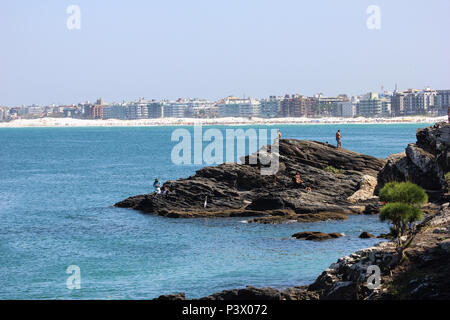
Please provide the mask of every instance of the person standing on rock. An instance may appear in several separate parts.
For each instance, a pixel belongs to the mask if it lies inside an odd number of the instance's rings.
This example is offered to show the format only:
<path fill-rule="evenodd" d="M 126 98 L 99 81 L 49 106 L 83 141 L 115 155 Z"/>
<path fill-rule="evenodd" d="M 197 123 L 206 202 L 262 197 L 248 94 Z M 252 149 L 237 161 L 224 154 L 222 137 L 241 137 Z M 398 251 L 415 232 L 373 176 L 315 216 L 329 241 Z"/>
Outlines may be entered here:
<path fill-rule="evenodd" d="M 161 193 L 161 186 L 159 182 L 158 178 L 155 178 L 155 180 L 153 184 L 153 185 L 155 192 L 159 193 L 157 194 Z"/>
<path fill-rule="evenodd" d="M 278 129 L 277 131 L 278 135 L 278 139 L 281 140 L 282 139 L 282 135 L 280 130 Z"/>
<path fill-rule="evenodd" d="M 336 134 L 337 148 L 340 149 L 342 148 L 341 140 L 342 136 L 340 132 L 340 130 L 338 130 Z"/>

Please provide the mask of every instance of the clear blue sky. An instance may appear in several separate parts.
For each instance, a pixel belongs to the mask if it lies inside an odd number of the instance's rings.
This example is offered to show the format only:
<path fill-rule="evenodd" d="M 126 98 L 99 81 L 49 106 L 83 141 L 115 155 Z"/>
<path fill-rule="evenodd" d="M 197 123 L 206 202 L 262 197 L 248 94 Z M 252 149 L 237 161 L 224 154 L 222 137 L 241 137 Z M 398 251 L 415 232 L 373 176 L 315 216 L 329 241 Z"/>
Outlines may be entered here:
<path fill-rule="evenodd" d="M 170 0 L 158 1 L 70 0 L 1 0 L 0 5 L 0 105 L 43 104 L 70 104 L 102 97 L 108 102 L 140 98 L 156 98 L 200 97 L 215 99 L 229 95 L 262 97 L 290 93 L 310 95 L 319 92 L 332 96 L 341 93 L 356 94 L 380 90 L 381 85 L 391 90 L 397 82 L 400 89 L 429 86 L 439 89 L 450 89 L 450 1 L 382 0 L 303 1 L 297 0 Z M 73 3 L 81 7 L 81 30 L 67 30 L 67 7 Z M 366 8 L 373 4 L 381 7 L 381 30 L 368 30 Z"/>

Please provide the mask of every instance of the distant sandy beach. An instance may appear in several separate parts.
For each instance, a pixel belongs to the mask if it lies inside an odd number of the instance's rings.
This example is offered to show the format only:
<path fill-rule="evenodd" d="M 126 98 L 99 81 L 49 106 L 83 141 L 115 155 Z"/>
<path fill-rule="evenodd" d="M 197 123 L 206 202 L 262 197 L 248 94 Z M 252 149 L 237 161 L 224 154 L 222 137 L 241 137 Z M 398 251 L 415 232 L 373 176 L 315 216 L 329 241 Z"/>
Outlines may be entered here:
<path fill-rule="evenodd" d="M 51 118 L 29 119 L 20 119 L 7 122 L 0 122 L 0 128 L 48 127 L 124 127 L 131 126 L 135 127 L 142 126 L 174 126 L 203 125 L 286 125 L 309 124 L 387 124 L 410 123 L 431 123 L 443 121 L 447 121 L 447 116 L 437 117 L 430 117 L 413 116 L 409 117 L 383 118 L 366 118 L 362 117 L 354 118 L 335 118 L 331 117 L 327 118 L 273 118 L 269 119 L 265 118 L 227 118 L 205 119 L 197 119 L 185 118 L 179 119 L 175 118 L 130 120 L 119 120 L 115 119 L 103 120 L 87 120 L 68 118 Z"/>

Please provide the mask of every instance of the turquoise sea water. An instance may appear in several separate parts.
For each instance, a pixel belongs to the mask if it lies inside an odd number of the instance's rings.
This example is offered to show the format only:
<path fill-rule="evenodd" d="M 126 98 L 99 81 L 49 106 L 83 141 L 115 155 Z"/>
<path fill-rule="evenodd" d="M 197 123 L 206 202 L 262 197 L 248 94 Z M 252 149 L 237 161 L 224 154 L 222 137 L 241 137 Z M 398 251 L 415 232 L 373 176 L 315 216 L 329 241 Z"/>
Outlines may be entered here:
<path fill-rule="evenodd" d="M 339 257 L 379 242 L 375 239 L 362 240 L 357 237 L 363 230 L 378 234 L 387 230 L 388 226 L 379 222 L 377 217 L 351 216 L 348 221 L 274 225 L 246 224 L 243 218 L 211 219 L 168 219 L 113 207 L 114 203 L 131 195 L 149 193 L 155 176 L 163 181 L 192 175 L 201 165 L 174 165 L 170 159 L 171 150 L 176 143 L 169 138 L 175 127 L 92 128 L 36 128 L 0 129 L 0 299 L 148 299 L 163 294 L 185 291 L 189 298 L 201 297 L 221 290 L 248 285 L 282 287 L 309 283 Z M 334 133 L 340 128 L 343 135 L 343 147 L 379 157 L 403 151 L 407 144 L 415 141 L 415 130 L 428 124 L 378 125 L 297 125 L 270 127 L 282 129 L 283 137 L 334 142 Z M 321 243 L 293 240 L 289 235 L 304 230 L 345 233 L 346 237 Z M 66 285 L 68 265 L 78 265 L 81 271 L 81 290 L 69 290 Z"/>

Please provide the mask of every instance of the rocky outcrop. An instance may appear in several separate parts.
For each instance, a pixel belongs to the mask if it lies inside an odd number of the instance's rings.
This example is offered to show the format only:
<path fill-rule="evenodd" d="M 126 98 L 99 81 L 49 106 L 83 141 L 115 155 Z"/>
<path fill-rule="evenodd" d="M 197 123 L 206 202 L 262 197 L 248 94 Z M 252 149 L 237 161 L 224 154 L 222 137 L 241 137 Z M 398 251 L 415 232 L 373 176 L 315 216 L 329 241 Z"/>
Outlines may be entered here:
<path fill-rule="evenodd" d="M 361 178 L 360 184 L 360 188 L 354 194 L 347 198 L 348 201 L 356 203 L 359 202 L 367 200 L 375 199 L 374 192 L 378 182 L 376 177 L 368 175 L 366 175 Z"/>
<path fill-rule="evenodd" d="M 418 226 L 417 233 L 410 245 L 405 251 L 405 257 L 400 264 L 382 273 L 381 288 L 373 294 L 372 299 L 405 299 L 422 300 L 431 299 L 450 300 L 450 270 L 448 267 L 450 264 L 450 251 L 445 249 L 450 241 L 450 210 L 447 202 L 435 215 L 431 214 Z M 440 230 L 444 229 L 448 232 L 435 232 L 437 228 Z"/>
<path fill-rule="evenodd" d="M 450 253 L 445 249 L 450 238 L 450 210 L 447 203 L 433 213 L 429 213 L 425 219 L 416 227 L 416 231 L 409 245 L 404 251 L 405 258 L 399 264 L 395 242 L 383 242 L 373 247 L 361 250 L 340 259 L 321 274 L 314 283 L 308 287 L 308 291 L 315 291 L 321 299 L 374 299 L 448 299 L 450 295 L 450 270 L 446 267 L 450 262 Z M 375 288 L 368 288 L 368 278 L 372 271 L 368 272 L 370 266 L 377 266 L 380 271 L 380 285 Z M 435 233 L 436 228 L 448 231 L 445 233 Z"/>
<path fill-rule="evenodd" d="M 386 165 L 378 175 L 378 182 L 377 191 L 390 181 L 410 181 L 426 189 L 429 195 L 431 200 L 439 200 L 443 201 L 449 197 L 446 195 L 444 175 L 450 170 L 449 156 L 450 152 L 450 124 L 444 123 L 438 123 L 433 126 L 417 130 L 417 142 L 408 145 L 405 152 L 388 157 Z"/>
<path fill-rule="evenodd" d="M 333 219 L 345 219 L 346 215 L 364 213 L 367 205 L 377 203 L 376 199 L 371 202 L 373 181 L 385 164 L 384 160 L 343 149 L 337 149 L 333 146 L 319 142 L 292 140 L 280 140 L 279 153 L 271 155 L 279 158 L 279 169 L 276 175 L 276 184 L 273 176 L 261 175 L 262 164 L 258 161 L 250 165 L 251 159 L 258 159 L 265 153 L 261 150 L 257 153 L 244 157 L 242 164 L 230 163 L 200 169 L 191 177 L 174 181 L 169 181 L 164 184 L 172 192 L 164 195 L 156 193 L 131 197 L 115 204 L 116 207 L 130 208 L 167 217 L 197 217 L 260 216 L 264 218 L 251 222 L 275 223 L 289 220 L 304 221 L 311 221 Z M 297 173 L 305 183 L 301 186 L 294 185 L 293 178 Z M 330 172 L 329 167 L 338 169 L 337 173 Z M 270 146 L 262 149 L 271 150 Z"/>
<path fill-rule="evenodd" d="M 332 300 L 336 299 L 343 300 L 354 300 L 364 296 L 367 297 L 373 292 L 367 288 L 366 283 L 368 275 L 368 267 L 375 265 L 382 269 L 388 268 L 395 259 L 396 252 L 395 247 L 395 243 L 391 242 L 383 242 L 373 247 L 361 250 L 339 259 L 336 263 L 334 263 L 317 278 L 315 282 L 308 287 L 308 290 L 317 292 L 322 300 Z"/>
<path fill-rule="evenodd" d="M 321 241 L 326 240 L 339 238 L 343 236 L 342 234 L 338 233 L 329 233 L 329 234 L 321 232 L 317 232 L 305 231 L 307 232 L 302 232 L 294 234 L 291 236 L 297 239 L 307 240 L 316 241 Z"/>
<path fill-rule="evenodd" d="M 179 293 L 175 294 L 162 295 L 154 299 L 155 300 L 186 300 L 186 297 L 184 292 Z"/>
<path fill-rule="evenodd" d="M 368 232 L 362 232 L 359 237 L 359 238 L 364 239 L 374 238 L 376 237 L 372 234 Z"/>
<path fill-rule="evenodd" d="M 318 300 L 318 294 L 314 292 L 308 291 L 306 287 L 298 286 L 300 287 L 294 287 L 283 290 L 279 290 L 272 288 L 268 287 L 264 288 L 256 288 L 251 286 L 247 286 L 246 288 L 239 289 L 225 290 L 221 292 L 205 297 L 199 300 Z"/>

